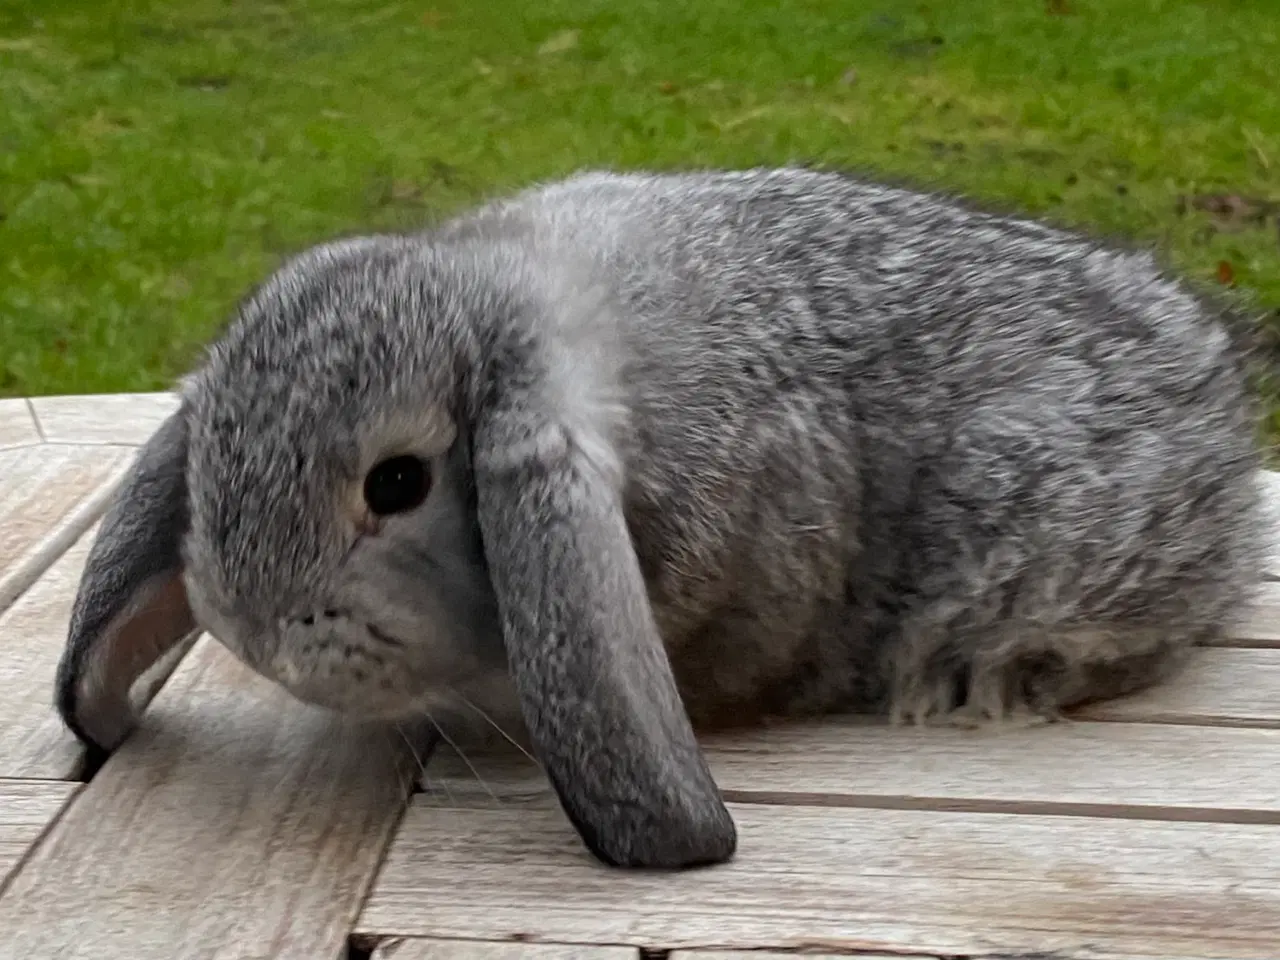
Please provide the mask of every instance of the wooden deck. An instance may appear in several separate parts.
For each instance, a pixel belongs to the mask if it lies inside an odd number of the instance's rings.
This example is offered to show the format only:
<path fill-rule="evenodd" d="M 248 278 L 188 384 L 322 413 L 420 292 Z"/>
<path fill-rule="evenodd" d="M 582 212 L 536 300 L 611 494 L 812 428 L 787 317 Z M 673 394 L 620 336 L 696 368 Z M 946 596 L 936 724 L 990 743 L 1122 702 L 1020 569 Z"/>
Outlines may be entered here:
<path fill-rule="evenodd" d="M 1193 668 L 1162 690 L 1095 709 L 1068 725 L 983 732 L 903 730 L 836 720 L 707 742 L 708 755 L 741 829 L 739 857 L 730 866 L 675 875 L 616 872 L 590 860 L 531 763 L 518 756 L 471 757 L 482 781 L 450 751 L 436 751 L 422 776 L 408 748 L 386 731 L 357 731 L 293 700 L 246 670 L 207 637 L 199 640 L 152 699 L 142 726 L 88 783 L 80 783 L 79 752 L 51 708 L 52 677 L 92 527 L 133 452 L 172 406 L 168 396 L 119 396 L 0 402 L 0 957 L 13 960 L 242 958 L 428 960 L 639 960 L 641 950 L 674 951 L 673 960 L 769 958 L 771 952 L 892 957 L 1212 960 L 1280 958 L 1280 581 L 1263 584 L 1230 644 L 1201 651 Z"/>

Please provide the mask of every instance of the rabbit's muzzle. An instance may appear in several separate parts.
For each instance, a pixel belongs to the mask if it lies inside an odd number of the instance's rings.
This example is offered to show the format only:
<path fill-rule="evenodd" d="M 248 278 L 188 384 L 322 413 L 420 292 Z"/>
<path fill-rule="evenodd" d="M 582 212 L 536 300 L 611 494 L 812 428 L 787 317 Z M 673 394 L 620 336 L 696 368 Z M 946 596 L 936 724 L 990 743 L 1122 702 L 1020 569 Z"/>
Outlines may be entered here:
<path fill-rule="evenodd" d="M 322 608 L 282 620 L 278 625 L 277 642 L 271 645 L 272 652 L 258 667 L 300 700 L 338 711 L 368 715 L 401 714 L 410 712 L 417 685 L 410 682 L 413 672 L 404 664 L 407 642 L 344 609 Z"/>

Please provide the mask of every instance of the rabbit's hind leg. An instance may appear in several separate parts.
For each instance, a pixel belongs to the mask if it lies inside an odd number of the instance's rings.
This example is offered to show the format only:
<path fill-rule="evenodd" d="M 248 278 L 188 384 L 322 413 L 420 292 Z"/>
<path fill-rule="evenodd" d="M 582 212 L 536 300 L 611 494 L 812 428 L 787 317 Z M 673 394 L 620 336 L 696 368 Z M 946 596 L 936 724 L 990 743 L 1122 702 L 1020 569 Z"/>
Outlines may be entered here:
<path fill-rule="evenodd" d="M 1207 637 L 1203 631 L 1173 625 L 1162 627 L 1115 624 L 1074 627 L 1047 632 L 1047 645 L 1043 652 L 1011 664 L 1022 701 L 1035 710 L 1059 711 L 1089 703 L 1118 698 L 1164 682 L 1185 664 L 1194 645 Z"/>
<path fill-rule="evenodd" d="M 1179 668 L 1197 637 L 1190 631 L 1176 628 L 1117 624 L 1066 626 L 1000 624 L 939 640 L 904 644 L 891 667 L 893 678 L 892 718 L 896 722 L 973 728 L 997 724 L 1034 725 L 1055 721 L 1069 707 L 1126 695 L 1163 681 Z"/>

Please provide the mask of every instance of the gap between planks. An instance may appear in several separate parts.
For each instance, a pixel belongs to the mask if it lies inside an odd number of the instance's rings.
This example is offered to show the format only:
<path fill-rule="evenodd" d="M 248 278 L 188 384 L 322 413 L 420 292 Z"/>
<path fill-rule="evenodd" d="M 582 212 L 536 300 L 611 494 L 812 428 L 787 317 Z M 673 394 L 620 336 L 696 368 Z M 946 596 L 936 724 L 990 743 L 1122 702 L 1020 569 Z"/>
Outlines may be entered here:
<path fill-rule="evenodd" d="M 44 834 L 81 788 L 80 784 L 74 783 L 9 779 L 0 779 L 0 897 L 7 886 L 9 881 Z"/>
<path fill-rule="evenodd" d="M 41 446 L 0 451 L 0 612 L 9 606 L 103 513 L 134 457 L 132 448 L 113 448 Z"/>
<path fill-rule="evenodd" d="M 953 811 L 1253 824 L 1280 823 L 1280 731 L 1122 723 L 1080 723 L 1002 732 L 899 729 L 834 719 L 702 740 L 710 770 L 725 795 L 741 802 Z M 542 770 L 512 750 L 468 753 L 466 763 L 451 749 L 439 749 L 427 767 L 426 791 L 417 801 L 442 806 L 538 805 L 547 801 L 551 794 Z"/>
<path fill-rule="evenodd" d="M 31 412 L 44 441 L 51 444 L 64 443 L 91 445 L 102 444 L 140 446 L 146 442 L 168 416 L 178 409 L 179 399 L 175 393 L 156 393 L 51 396 L 31 398 Z"/>
<path fill-rule="evenodd" d="M 611 870 L 593 862 L 557 807 L 487 809 L 435 807 L 415 802 L 407 814 L 356 929 L 358 936 L 460 938 L 631 945 L 652 948 L 782 949 L 951 956 L 1038 955 L 1176 960 L 1273 960 L 1280 937 L 1280 831 L 1274 827 L 864 809 L 730 805 L 741 835 L 738 857 L 727 865 L 677 873 Z"/>
<path fill-rule="evenodd" d="M 448 940 L 392 937 L 384 939 L 373 947 L 370 953 L 371 960 L 643 960 L 640 948 L 614 945 L 592 945 L 553 943 L 528 943 L 475 940 Z M 760 951 L 722 951 L 678 950 L 670 953 L 663 960 L 800 960 L 796 953 Z M 913 960 L 908 954 L 825 954 L 805 952 L 805 960 L 891 960 Z M 934 960 L 917 953 L 916 960 Z"/>
<path fill-rule="evenodd" d="M 27 398 L 24 402 L 30 417 L 31 423 L 40 442 L 42 443 L 47 442 L 48 439 L 37 414 L 33 403 L 31 399 Z"/>
<path fill-rule="evenodd" d="M 641 960 L 639 950 L 633 947 L 601 945 L 557 944 L 540 944 L 471 940 L 449 940 L 386 938 L 375 945 L 371 952 L 371 960 Z"/>
<path fill-rule="evenodd" d="M 42 443 L 43 437 L 35 420 L 29 399 L 0 399 L 0 450 L 4 450 Z"/>
<path fill-rule="evenodd" d="M 54 680 L 57 663 L 66 641 L 67 624 L 81 571 L 96 530 L 91 528 L 0 616 L 0 736 L 0 777 L 60 780 L 80 780 L 83 751 L 54 709 Z M 190 644 L 180 646 L 154 666 L 135 684 L 131 699 L 141 712 Z"/>
<path fill-rule="evenodd" d="M 304 706 L 239 662 L 208 637 L 203 637 L 157 696 L 139 728 L 109 760 L 46 837 L 0 899 L 1 956 L 33 960 L 170 960 L 174 958 L 307 960 L 339 956 L 405 804 L 411 776 L 406 752 L 382 730 L 351 727 L 326 712 Z"/>

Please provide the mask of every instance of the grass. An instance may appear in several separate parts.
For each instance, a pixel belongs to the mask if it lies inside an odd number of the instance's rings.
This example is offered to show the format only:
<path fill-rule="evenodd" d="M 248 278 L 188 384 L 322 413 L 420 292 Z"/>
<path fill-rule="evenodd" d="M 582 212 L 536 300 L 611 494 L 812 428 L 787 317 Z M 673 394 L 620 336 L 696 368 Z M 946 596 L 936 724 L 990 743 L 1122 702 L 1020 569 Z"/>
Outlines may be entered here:
<path fill-rule="evenodd" d="M 1274 357 L 1280 335 L 1280 170 L 1280 15 L 1275 0 L 931 0 L 927 3 L 833 0 L 538 0 L 286 0 L 8 0 L 0 14 L 0 395 L 162 389 L 194 359 L 242 293 L 289 252 L 336 234 L 420 225 L 498 191 L 590 166 L 661 168 L 801 162 L 854 169 L 961 192 L 990 205 L 1158 247 L 1171 264 L 1199 283 L 1232 285 L 1258 319 Z M 1270 435 L 1280 437 L 1280 381 L 1271 379 Z"/>

